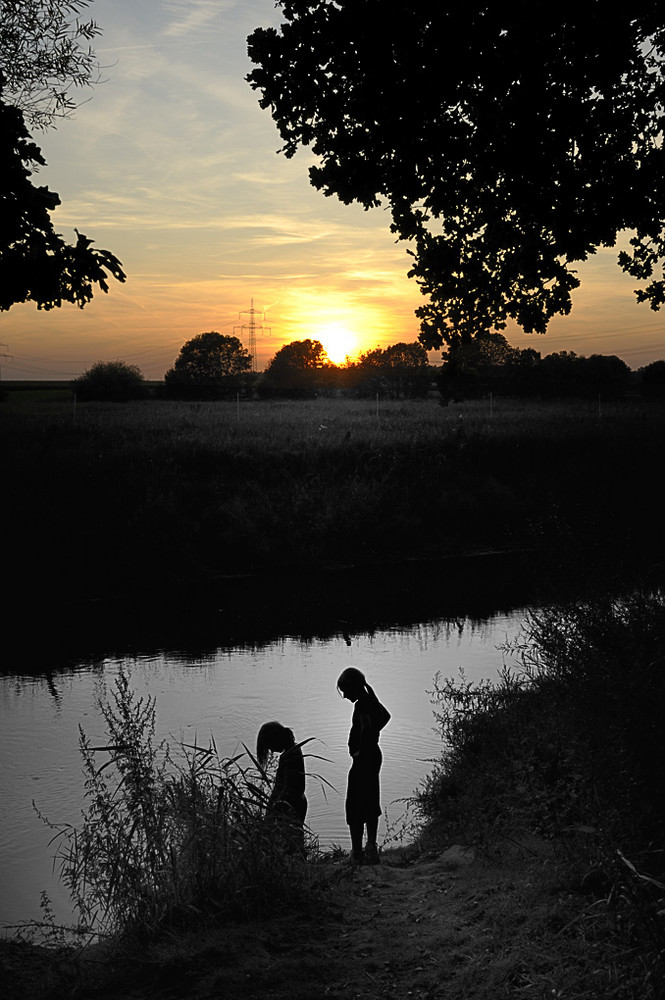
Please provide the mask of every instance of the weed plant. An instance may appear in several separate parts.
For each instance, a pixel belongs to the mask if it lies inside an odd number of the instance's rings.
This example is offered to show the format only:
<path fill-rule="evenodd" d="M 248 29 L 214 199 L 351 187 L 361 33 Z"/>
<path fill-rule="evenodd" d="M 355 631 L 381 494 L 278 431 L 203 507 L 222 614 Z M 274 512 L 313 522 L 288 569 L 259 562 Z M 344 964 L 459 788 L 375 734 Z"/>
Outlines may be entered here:
<path fill-rule="evenodd" d="M 416 795 L 415 804 L 424 825 L 423 837 L 463 837 L 490 850 L 510 839 L 533 835 L 547 839 L 574 875 L 576 888 L 611 906 L 623 944 L 643 965 L 643 996 L 660 997 L 665 974 L 665 800 L 662 783 L 665 772 L 665 599 L 653 594 L 547 611 L 532 617 L 521 645 L 522 669 L 515 671 L 505 669 L 498 683 L 471 684 L 437 677 L 433 697 L 435 713 L 445 746 L 442 757 Z"/>
<path fill-rule="evenodd" d="M 56 827 L 61 878 L 69 890 L 82 928 L 89 933 L 142 942 L 202 922 L 262 915 L 299 898 L 307 885 L 307 869 L 302 854 L 292 851 L 292 833 L 286 821 L 275 822 L 266 816 L 268 777 L 249 752 L 231 759 L 219 759 L 213 744 L 208 748 L 179 744 L 173 750 L 166 741 L 155 743 L 155 700 L 136 697 L 125 674 L 120 674 L 110 699 L 100 703 L 110 741 L 103 747 L 94 747 L 80 728 L 80 744 L 85 784 L 85 806 L 80 827 Z M 99 764 L 99 754 L 107 755 L 106 763 Z"/>

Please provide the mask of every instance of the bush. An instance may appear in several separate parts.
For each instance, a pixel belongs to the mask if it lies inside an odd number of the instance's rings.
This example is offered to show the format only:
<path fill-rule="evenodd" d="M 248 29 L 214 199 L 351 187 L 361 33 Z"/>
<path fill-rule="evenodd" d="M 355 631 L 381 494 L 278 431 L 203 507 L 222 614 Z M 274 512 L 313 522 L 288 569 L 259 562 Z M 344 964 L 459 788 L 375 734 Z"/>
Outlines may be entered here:
<path fill-rule="evenodd" d="M 180 744 L 174 753 L 165 741 L 155 745 L 155 700 L 135 697 L 126 674 L 120 673 L 110 702 L 99 704 L 107 726 L 108 746 L 93 747 L 80 727 L 80 748 L 84 769 L 86 806 L 80 828 L 54 826 L 62 840 L 58 852 L 61 878 L 69 891 L 82 925 L 91 933 L 110 933 L 120 938 L 153 939 L 165 931 L 213 919 L 263 913 L 297 897 L 304 885 L 307 870 L 300 855 L 289 849 L 289 831 L 266 820 L 266 776 L 249 753 L 233 759 L 219 759 L 214 744 L 207 748 Z M 103 751 L 111 756 L 100 768 L 96 754 Z"/>
<path fill-rule="evenodd" d="M 122 361 L 101 362 L 101 360 L 73 381 L 72 386 L 79 400 L 88 401 L 126 402 L 130 400 L 146 398 L 147 388 L 143 375 L 138 367 Z"/>
<path fill-rule="evenodd" d="M 524 833 L 544 837 L 585 872 L 580 884 L 612 900 L 617 909 L 617 921 L 644 949 L 648 983 L 656 983 L 665 970 L 665 799 L 661 791 L 665 766 L 665 599 L 659 595 L 585 604 L 532 617 L 522 651 L 523 669 L 519 672 L 504 671 L 498 683 L 470 684 L 437 678 L 432 699 L 445 747 L 442 757 L 416 795 L 415 804 L 424 825 L 423 835 L 469 839 L 490 846 Z"/>
<path fill-rule="evenodd" d="M 499 683 L 468 684 L 436 678 L 434 695 L 435 713 L 445 746 L 443 757 L 421 791 L 419 801 L 425 817 L 454 813 L 459 821 L 480 823 L 483 828 L 519 826 L 554 837 L 573 823 L 594 826 L 610 838 L 640 852 L 665 839 L 665 801 L 660 793 L 665 764 L 665 673 L 662 668 L 665 649 L 665 603 L 661 597 L 643 596 L 615 602 L 594 603 L 541 613 L 531 619 L 522 653 L 523 669 L 518 673 L 504 670 Z"/>

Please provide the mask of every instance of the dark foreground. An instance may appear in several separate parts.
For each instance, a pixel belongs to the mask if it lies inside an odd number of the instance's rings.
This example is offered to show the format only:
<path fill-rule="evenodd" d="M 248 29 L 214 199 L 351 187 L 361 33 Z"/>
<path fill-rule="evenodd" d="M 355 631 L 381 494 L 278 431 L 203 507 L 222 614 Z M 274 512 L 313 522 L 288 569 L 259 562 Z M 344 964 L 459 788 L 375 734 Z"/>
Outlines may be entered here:
<path fill-rule="evenodd" d="M 100 1000 L 301 1000 L 324 997 L 334 1000 L 497 1000 L 501 998 L 565 998 L 634 997 L 630 950 L 617 955 L 613 931 L 617 915 L 609 902 L 584 891 L 575 870 L 558 861 L 544 845 L 531 842 L 503 851 L 501 858 L 479 858 L 469 849 L 457 846 L 409 861 L 403 851 L 385 855 L 383 865 L 352 870 L 338 862 L 313 866 L 311 898 L 302 908 L 270 919 L 182 935 L 144 953 L 114 958 L 94 949 L 73 962 L 66 954 L 51 954 L 14 943 L 0 946 L 0 970 L 7 1000 L 54 1000 L 65 997 Z"/>

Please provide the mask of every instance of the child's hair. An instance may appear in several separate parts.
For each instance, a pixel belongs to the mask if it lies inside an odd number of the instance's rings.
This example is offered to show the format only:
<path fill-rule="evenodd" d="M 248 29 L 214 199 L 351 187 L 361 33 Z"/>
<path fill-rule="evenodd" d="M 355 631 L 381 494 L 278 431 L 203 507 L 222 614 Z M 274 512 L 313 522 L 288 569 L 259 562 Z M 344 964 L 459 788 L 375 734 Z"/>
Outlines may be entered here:
<path fill-rule="evenodd" d="M 357 693 L 358 695 L 362 694 L 364 689 L 370 690 L 364 674 L 357 668 L 352 666 L 346 668 L 339 677 L 337 683 L 337 689 L 344 695 Z"/>
<path fill-rule="evenodd" d="M 269 751 L 281 752 L 296 743 L 293 731 L 276 721 L 271 721 L 262 725 L 257 736 L 256 756 L 260 766 L 264 768 L 267 762 Z"/>

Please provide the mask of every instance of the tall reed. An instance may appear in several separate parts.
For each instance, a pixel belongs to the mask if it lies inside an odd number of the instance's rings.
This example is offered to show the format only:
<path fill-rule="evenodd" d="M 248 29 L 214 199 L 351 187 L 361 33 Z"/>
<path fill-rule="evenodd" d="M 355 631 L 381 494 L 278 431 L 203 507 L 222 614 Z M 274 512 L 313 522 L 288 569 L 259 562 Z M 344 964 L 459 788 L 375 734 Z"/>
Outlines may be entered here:
<path fill-rule="evenodd" d="M 284 830 L 266 818 L 267 777 L 249 752 L 230 759 L 220 759 L 213 742 L 207 747 L 155 742 L 155 699 L 136 697 L 127 674 L 120 673 L 110 699 L 99 704 L 106 723 L 108 744 L 94 748 L 81 728 L 79 741 L 85 784 L 85 806 L 80 827 L 58 827 L 60 875 L 69 890 L 81 924 L 92 932 L 142 940 L 155 937 L 166 929 L 214 919 L 240 918 L 272 909 L 298 897 L 308 886 L 307 868 L 302 857 L 291 851 Z M 100 765 L 100 754 L 108 758 Z"/>

